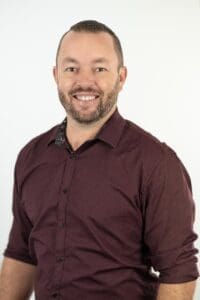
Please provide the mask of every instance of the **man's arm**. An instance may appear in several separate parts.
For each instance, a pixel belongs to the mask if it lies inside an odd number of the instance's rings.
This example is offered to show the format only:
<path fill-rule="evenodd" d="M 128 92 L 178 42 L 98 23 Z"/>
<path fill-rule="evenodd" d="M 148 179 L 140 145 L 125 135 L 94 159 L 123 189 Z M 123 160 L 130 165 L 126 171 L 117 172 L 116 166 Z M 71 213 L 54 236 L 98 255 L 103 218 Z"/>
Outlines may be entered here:
<path fill-rule="evenodd" d="M 13 259 L 6 257 L 5 256 L 2 266 L 0 276 L 0 300 L 27 300 L 31 294 L 33 290 L 34 281 L 36 269 L 36 266 L 26 263 Z"/>
<path fill-rule="evenodd" d="M 157 300 L 193 300 L 194 293 L 196 284 L 196 281 L 192 281 L 190 282 L 175 284 L 163 284 L 165 283 L 160 284 L 158 291 Z"/>
<path fill-rule="evenodd" d="M 159 280 L 160 286 L 158 290 L 158 295 L 157 300 L 192 300 L 195 284 L 195 280 L 199 277 L 199 273 L 197 263 L 198 259 L 196 255 L 199 252 L 194 243 L 198 237 L 193 228 L 195 216 L 195 205 L 192 194 L 192 186 L 190 177 L 185 167 L 174 151 L 167 146 L 163 144 L 163 154 L 144 186 L 142 196 L 144 212 L 144 243 L 146 246 L 145 256 L 155 271 L 159 272 Z"/>

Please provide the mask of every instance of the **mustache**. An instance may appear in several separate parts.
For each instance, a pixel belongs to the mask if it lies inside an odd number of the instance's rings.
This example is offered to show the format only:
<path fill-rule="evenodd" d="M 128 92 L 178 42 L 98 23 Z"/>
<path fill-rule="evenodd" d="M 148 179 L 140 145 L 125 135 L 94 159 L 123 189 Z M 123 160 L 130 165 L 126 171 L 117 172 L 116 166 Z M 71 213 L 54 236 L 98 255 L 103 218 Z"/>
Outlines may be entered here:
<path fill-rule="evenodd" d="M 72 90 L 70 90 L 68 94 L 71 95 L 78 93 L 84 92 L 87 93 L 87 92 L 90 93 L 95 93 L 102 94 L 104 93 L 100 90 L 95 89 L 90 87 L 86 88 L 83 88 L 79 87 L 77 88 L 76 88 Z"/>

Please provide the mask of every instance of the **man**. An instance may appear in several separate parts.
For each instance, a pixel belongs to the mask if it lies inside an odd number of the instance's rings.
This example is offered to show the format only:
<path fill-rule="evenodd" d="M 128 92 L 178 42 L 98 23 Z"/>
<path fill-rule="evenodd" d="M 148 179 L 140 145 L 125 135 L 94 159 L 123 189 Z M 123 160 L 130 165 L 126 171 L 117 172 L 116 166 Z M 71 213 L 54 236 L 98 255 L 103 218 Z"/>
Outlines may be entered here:
<path fill-rule="evenodd" d="M 55 299 L 76 300 L 82 299 L 91 300 L 145 300 L 189 300 L 193 298 L 195 282 L 198 277 L 196 250 L 193 244 L 198 236 L 193 232 L 194 212 L 194 204 L 190 178 L 183 164 L 172 149 L 132 122 L 123 118 L 118 112 L 117 97 L 125 82 L 127 70 L 123 63 L 123 56 L 119 39 L 106 25 L 90 20 L 80 22 L 71 27 L 62 37 L 57 51 L 56 64 L 53 70 L 60 100 L 67 114 L 63 121 L 48 131 L 33 139 L 19 152 L 15 168 L 13 199 L 13 222 L 2 268 L 0 288 L 0 300 L 27 299 L 34 288 L 37 300 Z"/>

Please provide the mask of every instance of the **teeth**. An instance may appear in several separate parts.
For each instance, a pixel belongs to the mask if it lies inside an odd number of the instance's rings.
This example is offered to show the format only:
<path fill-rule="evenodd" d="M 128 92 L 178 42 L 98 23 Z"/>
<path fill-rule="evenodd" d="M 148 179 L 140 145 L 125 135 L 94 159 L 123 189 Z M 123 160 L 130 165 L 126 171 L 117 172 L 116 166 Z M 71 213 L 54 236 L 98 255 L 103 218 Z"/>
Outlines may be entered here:
<path fill-rule="evenodd" d="M 80 96 L 76 95 L 76 98 L 79 100 L 85 101 L 94 100 L 95 98 L 95 96 L 90 96 L 92 95 L 88 96 L 90 95 L 87 96 L 83 95 L 78 95 Z"/>

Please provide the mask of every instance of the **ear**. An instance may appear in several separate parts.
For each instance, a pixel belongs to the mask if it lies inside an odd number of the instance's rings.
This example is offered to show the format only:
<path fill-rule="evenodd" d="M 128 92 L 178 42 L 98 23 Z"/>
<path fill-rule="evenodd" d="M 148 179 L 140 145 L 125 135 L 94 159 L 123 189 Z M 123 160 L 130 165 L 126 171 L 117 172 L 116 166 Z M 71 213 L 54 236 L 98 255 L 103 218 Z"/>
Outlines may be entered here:
<path fill-rule="evenodd" d="M 125 82 L 127 75 L 127 67 L 123 66 L 121 68 L 120 66 L 119 75 L 119 91 L 121 91 Z"/>
<path fill-rule="evenodd" d="M 58 83 L 58 71 L 56 66 L 54 66 L 53 69 L 53 76 L 56 83 L 57 85 Z"/>

